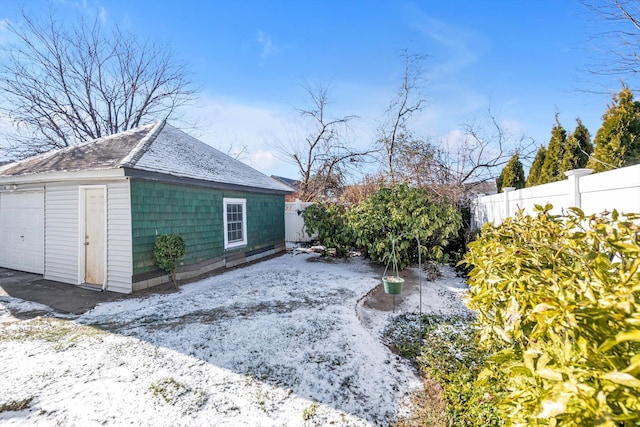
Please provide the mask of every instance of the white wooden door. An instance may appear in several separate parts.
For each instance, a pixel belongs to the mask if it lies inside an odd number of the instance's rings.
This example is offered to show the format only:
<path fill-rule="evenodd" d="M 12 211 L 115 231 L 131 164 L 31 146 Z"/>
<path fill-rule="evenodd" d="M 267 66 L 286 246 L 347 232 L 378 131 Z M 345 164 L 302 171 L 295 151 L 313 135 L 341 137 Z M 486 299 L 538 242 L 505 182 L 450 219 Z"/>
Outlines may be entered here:
<path fill-rule="evenodd" d="M 105 276 L 105 188 L 84 188 L 84 246 L 85 276 L 84 283 L 103 285 Z"/>
<path fill-rule="evenodd" d="M 44 191 L 33 191 L 31 192 L 7 192 L 0 194 L 0 266 L 7 268 L 39 274 L 44 274 Z"/>

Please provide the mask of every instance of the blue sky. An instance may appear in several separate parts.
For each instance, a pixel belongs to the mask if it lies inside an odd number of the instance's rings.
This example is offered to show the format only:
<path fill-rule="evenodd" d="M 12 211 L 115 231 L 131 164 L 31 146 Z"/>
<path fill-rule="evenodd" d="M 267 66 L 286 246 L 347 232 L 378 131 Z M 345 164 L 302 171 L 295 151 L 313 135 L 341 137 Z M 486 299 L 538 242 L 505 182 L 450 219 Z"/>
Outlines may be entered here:
<path fill-rule="evenodd" d="M 192 72 L 192 80 L 200 89 L 197 105 L 186 111 L 187 116 L 201 125 L 195 135 L 222 151 L 246 146 L 245 162 L 268 174 L 295 176 L 295 169 L 277 157 L 276 142 L 294 139 L 305 133 L 293 108 L 310 105 L 300 85 L 306 80 L 312 84 L 331 84 L 329 115 L 338 116 L 349 114 L 360 116 L 352 125 L 352 144 L 365 147 L 375 136 L 375 129 L 400 83 L 402 68 L 402 50 L 429 55 L 426 62 L 427 80 L 424 93 L 428 106 L 412 123 L 417 133 L 436 141 L 459 134 L 462 123 L 482 123 L 489 108 L 502 124 L 517 134 L 522 133 L 534 139 L 538 145 L 548 143 L 556 111 L 568 132 L 575 128 L 575 117 L 580 117 L 594 136 L 611 96 L 581 91 L 595 87 L 594 78 L 583 71 L 596 54 L 588 40 L 605 30 L 600 21 L 577 0 L 401 1 L 351 0 L 295 1 L 241 0 L 183 1 L 155 0 L 18 1 L 1 0 L 0 21 L 19 22 L 22 5 L 32 15 L 48 13 L 49 3 L 61 20 L 72 23 L 82 14 L 100 13 L 106 25 L 120 24 L 140 37 L 168 44 Z M 599 78 L 597 83 L 613 94 L 621 89 L 619 80 Z M 0 44 L 8 39 L 0 24 Z"/>

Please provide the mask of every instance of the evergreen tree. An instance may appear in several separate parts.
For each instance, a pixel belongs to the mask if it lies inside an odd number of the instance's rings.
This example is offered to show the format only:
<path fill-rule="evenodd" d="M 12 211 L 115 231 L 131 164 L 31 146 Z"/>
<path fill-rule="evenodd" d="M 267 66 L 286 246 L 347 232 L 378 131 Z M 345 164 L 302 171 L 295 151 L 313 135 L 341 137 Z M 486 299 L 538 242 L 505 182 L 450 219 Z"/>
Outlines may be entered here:
<path fill-rule="evenodd" d="M 521 162 L 520 162 L 518 153 L 515 153 L 506 165 L 497 180 L 497 186 L 498 192 L 501 192 L 503 187 L 514 187 L 517 189 L 524 188 L 525 184 L 524 168 Z"/>
<path fill-rule="evenodd" d="M 546 158 L 547 150 L 545 146 L 541 146 L 537 152 L 533 162 L 530 169 L 525 185 L 526 187 L 530 187 L 541 184 L 540 179 L 540 175 L 542 167 Z"/>
<path fill-rule="evenodd" d="M 551 134 L 551 138 L 548 147 L 544 163 L 543 163 L 540 174 L 540 184 L 548 183 L 558 181 L 564 178 L 560 170 L 560 164 L 564 156 L 564 153 L 567 136 L 566 132 L 560 123 L 558 118 L 558 114 L 556 114 L 556 123 L 553 128 Z"/>
<path fill-rule="evenodd" d="M 560 172 L 562 175 L 567 171 L 586 167 L 590 155 L 593 151 L 593 147 L 590 134 L 579 118 L 576 119 L 577 125 L 575 130 L 567 139 L 565 146 L 565 151 L 564 156 L 560 165 Z"/>
<path fill-rule="evenodd" d="M 595 149 L 592 157 L 587 166 L 597 172 L 631 165 L 640 162 L 640 103 L 633 100 L 633 95 L 629 87 L 623 86 L 621 92 L 614 96 L 614 101 L 603 115 L 603 122 L 594 139 Z"/>

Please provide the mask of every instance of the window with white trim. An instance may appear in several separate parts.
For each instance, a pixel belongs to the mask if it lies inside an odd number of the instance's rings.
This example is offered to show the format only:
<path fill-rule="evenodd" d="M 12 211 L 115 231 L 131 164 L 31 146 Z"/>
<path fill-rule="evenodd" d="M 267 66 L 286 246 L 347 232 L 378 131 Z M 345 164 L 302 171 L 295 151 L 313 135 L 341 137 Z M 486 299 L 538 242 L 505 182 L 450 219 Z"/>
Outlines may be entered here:
<path fill-rule="evenodd" d="M 224 227 L 225 231 L 224 238 L 224 245 L 226 249 L 242 246 L 247 244 L 246 227 L 246 199 L 227 198 L 223 198 L 223 202 L 224 210 L 223 214 L 224 218 Z"/>

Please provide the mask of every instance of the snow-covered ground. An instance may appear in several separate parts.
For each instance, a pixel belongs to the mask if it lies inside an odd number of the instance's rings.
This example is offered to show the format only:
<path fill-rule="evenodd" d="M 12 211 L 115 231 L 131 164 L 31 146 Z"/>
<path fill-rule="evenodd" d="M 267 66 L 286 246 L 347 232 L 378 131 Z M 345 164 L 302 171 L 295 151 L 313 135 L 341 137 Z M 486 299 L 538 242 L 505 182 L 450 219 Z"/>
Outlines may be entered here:
<path fill-rule="evenodd" d="M 286 255 L 238 269 L 199 282 L 182 286 L 180 292 L 106 303 L 79 317 L 44 316 L 22 321 L 10 321 L 10 311 L 34 311 L 47 308 L 8 297 L 0 297 L 0 425 L 77 426 L 112 425 L 161 426 L 281 426 L 328 425 L 351 426 L 386 425 L 403 412 L 407 394 L 422 385 L 411 368 L 382 343 L 379 337 L 391 314 L 363 304 L 363 297 L 380 282 L 380 277 L 363 259 L 355 258 L 345 261 L 319 261 L 316 254 Z M 448 272 L 441 280 L 423 285 L 423 312 L 464 310 L 459 294 L 465 289 L 461 280 Z M 414 289 L 403 296 L 395 312 L 418 311 L 419 294 Z"/>

